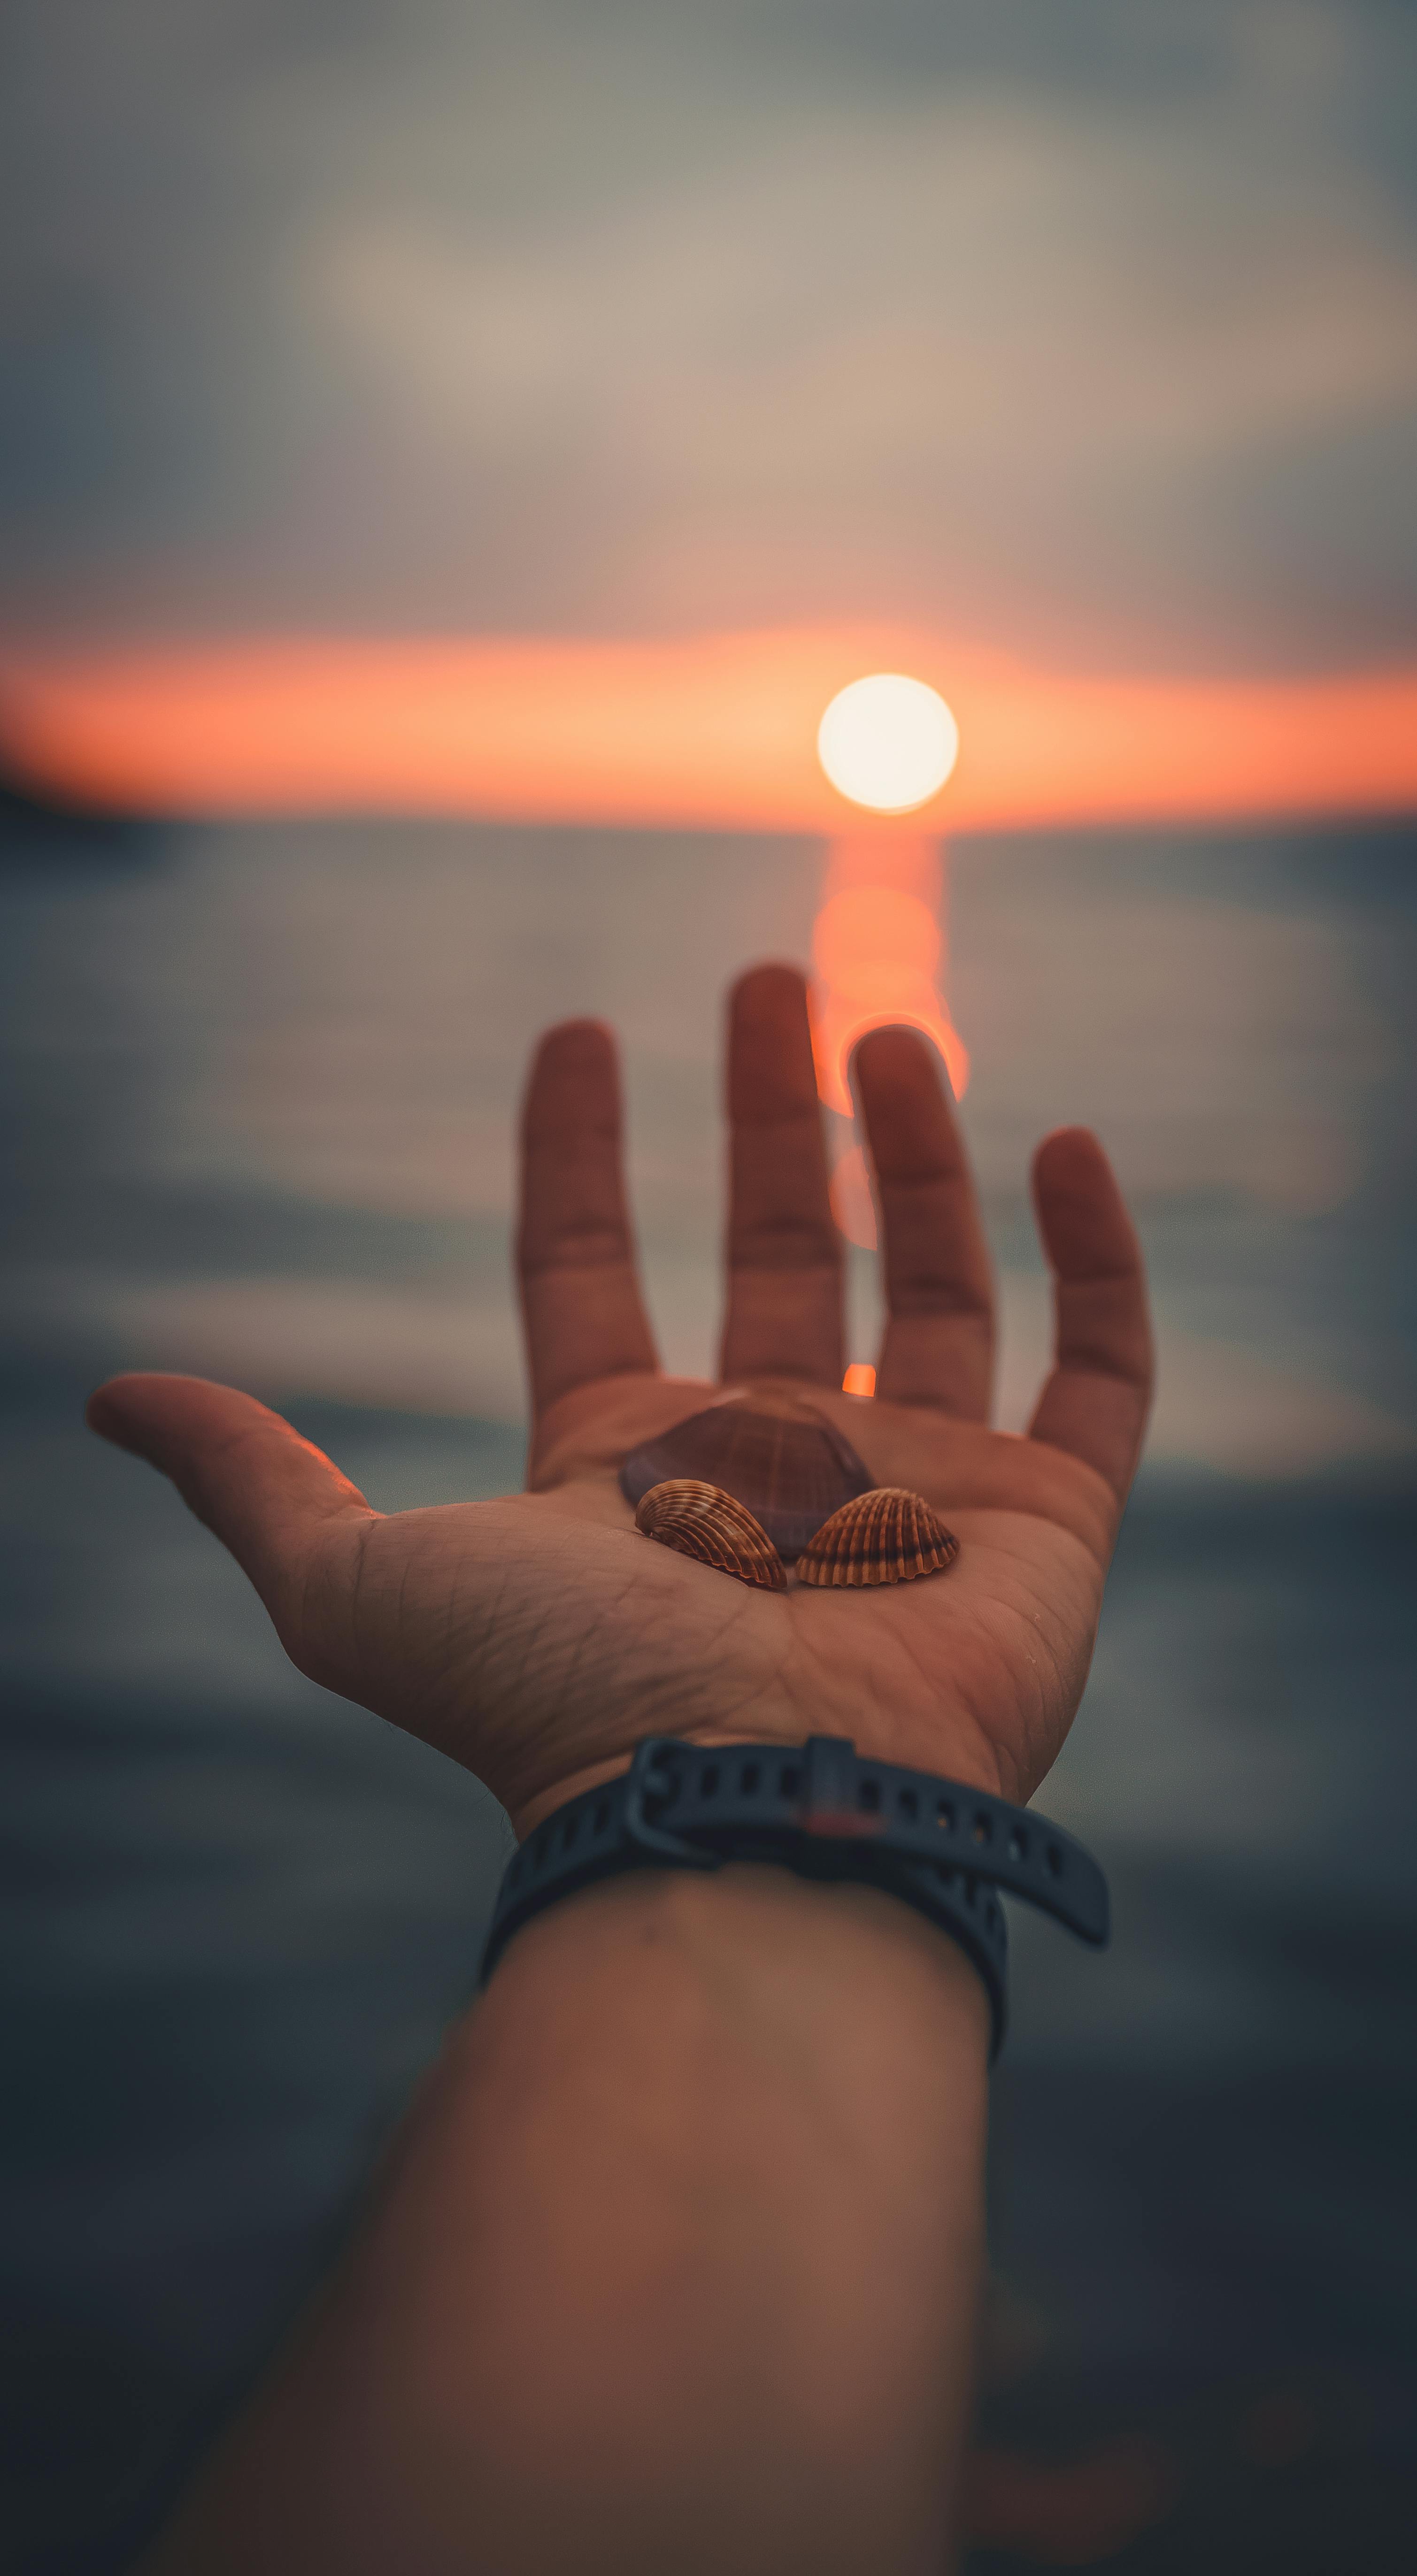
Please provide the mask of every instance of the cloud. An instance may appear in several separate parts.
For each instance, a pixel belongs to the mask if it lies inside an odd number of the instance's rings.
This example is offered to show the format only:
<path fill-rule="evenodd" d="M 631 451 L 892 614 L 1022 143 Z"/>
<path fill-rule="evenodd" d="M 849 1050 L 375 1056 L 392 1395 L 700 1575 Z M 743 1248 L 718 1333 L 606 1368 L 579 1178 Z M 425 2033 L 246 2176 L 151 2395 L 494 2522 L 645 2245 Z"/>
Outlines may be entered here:
<path fill-rule="evenodd" d="M 1051 10 L 786 5 L 746 11 L 443 7 L 260 20 L 244 9 L 128 8 L 118 34 L 61 2 L 32 17 L 28 80 L 16 94 L 11 330 L 28 356 L 9 421 L 6 532 L 13 611 L 158 623 L 410 624 L 613 631 L 885 616 L 940 621 L 1022 648 L 1163 663 L 1357 660 L 1392 649 L 1416 570 L 1408 489 L 1417 393 L 1417 298 L 1409 204 L 1380 111 L 1414 46 L 1393 12 L 1336 7 L 1175 8 L 1147 38 L 1119 4 Z"/>

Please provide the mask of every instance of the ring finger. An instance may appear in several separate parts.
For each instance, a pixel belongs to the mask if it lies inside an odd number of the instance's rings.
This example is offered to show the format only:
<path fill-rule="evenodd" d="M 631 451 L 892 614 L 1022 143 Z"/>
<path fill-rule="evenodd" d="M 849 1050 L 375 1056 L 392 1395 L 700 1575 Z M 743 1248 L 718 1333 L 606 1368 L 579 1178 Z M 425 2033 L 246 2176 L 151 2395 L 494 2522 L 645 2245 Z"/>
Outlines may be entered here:
<path fill-rule="evenodd" d="M 883 1401 L 930 1406 L 961 1419 L 986 1421 L 992 1399 L 994 1308 L 992 1272 L 973 1181 L 957 1126 L 942 1086 L 935 1052 L 918 1034 L 906 1028 L 880 1028 L 863 1038 L 853 1064 L 874 1167 L 881 1220 L 887 1316 L 875 1391 Z"/>

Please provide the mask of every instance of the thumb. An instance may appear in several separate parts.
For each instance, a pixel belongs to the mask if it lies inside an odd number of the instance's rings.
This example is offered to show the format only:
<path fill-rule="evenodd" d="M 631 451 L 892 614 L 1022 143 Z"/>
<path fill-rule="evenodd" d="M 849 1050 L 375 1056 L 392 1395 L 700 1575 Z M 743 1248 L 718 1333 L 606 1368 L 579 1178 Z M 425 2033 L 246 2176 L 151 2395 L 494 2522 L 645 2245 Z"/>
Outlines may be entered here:
<path fill-rule="evenodd" d="M 362 1495 L 321 1451 L 253 1397 L 195 1377 L 145 1373 L 117 1376 L 98 1389 L 87 1404 L 87 1422 L 102 1438 L 144 1459 L 172 1481 L 188 1506 L 221 1540 L 251 1580 L 293 1658 L 300 1663 L 306 1584 L 316 1557 L 336 1534 L 350 1537 L 377 1517 Z"/>

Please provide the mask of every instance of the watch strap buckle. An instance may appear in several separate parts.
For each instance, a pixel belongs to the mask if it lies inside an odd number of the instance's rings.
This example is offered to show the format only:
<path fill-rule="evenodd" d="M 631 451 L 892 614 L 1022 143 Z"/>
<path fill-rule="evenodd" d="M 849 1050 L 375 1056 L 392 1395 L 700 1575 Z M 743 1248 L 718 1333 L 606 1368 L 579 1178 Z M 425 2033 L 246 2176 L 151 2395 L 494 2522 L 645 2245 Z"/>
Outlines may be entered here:
<path fill-rule="evenodd" d="M 653 1822 L 647 1812 L 647 1801 L 656 1796 L 662 1799 L 672 1795 L 674 1784 L 654 1779 L 654 1766 L 665 1754 L 678 1749 L 677 1739 L 658 1736 L 643 1738 L 636 1747 L 625 1783 L 622 1813 L 623 1827 L 628 1840 L 647 1855 L 681 1867 L 714 1870 L 720 1865 L 719 1855 L 668 1831 Z"/>

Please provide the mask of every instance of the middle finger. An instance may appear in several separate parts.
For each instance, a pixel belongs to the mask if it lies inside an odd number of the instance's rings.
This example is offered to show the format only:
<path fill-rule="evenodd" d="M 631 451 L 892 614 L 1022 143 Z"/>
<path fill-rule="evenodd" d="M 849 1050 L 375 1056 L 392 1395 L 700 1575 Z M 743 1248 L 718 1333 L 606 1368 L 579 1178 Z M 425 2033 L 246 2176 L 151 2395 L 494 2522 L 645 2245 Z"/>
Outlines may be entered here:
<path fill-rule="evenodd" d="M 804 980 L 793 968 L 770 964 L 742 977 L 731 998 L 728 1073 L 731 1167 L 728 1243 L 728 1302 L 720 1369 L 725 1382 L 761 1375 L 793 1376 L 839 1389 L 843 1372 L 842 1254 L 832 1214 Z"/>

